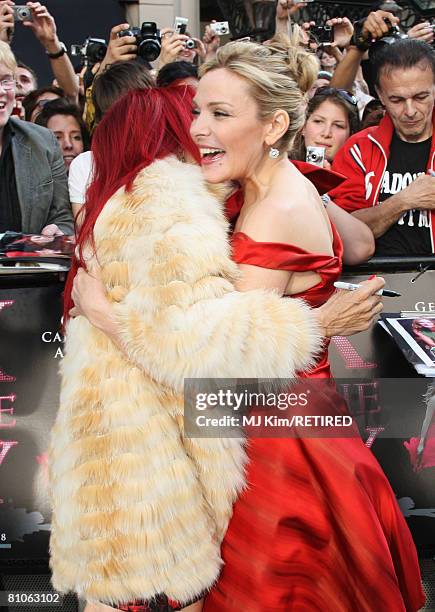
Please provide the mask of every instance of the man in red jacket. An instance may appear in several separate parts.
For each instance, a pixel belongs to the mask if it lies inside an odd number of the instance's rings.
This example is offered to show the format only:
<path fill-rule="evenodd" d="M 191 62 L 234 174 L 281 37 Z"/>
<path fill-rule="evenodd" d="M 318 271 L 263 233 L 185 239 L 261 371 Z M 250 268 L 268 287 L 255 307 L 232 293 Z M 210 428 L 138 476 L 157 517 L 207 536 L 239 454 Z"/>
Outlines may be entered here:
<path fill-rule="evenodd" d="M 435 252 L 435 175 L 434 169 L 435 148 L 434 111 L 435 89 L 435 52 L 428 44 L 414 39 L 403 39 L 383 47 L 376 55 L 377 72 L 376 89 L 379 97 L 386 109 L 386 115 L 378 126 L 366 129 L 353 135 L 336 155 L 332 166 L 334 170 L 346 176 L 347 180 L 328 193 L 331 197 L 340 206 L 366 223 L 373 231 L 376 241 L 376 256 L 415 256 L 430 255 Z"/>

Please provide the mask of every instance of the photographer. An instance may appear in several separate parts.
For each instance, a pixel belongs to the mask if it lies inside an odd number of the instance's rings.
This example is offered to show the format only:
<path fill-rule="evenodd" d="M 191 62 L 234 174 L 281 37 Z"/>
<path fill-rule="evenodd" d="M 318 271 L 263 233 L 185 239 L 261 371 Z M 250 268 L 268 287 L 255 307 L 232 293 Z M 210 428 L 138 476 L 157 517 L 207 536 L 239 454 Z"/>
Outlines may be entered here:
<path fill-rule="evenodd" d="M 186 61 L 197 65 L 205 59 L 206 55 L 206 48 L 204 44 L 201 40 L 192 37 L 187 34 L 179 34 L 174 32 L 173 28 L 163 28 L 161 31 L 161 40 L 162 48 L 159 60 L 159 69 L 169 63 L 176 61 Z M 185 44 L 190 40 L 194 41 L 196 47 L 188 48 Z"/>
<path fill-rule="evenodd" d="M 352 136 L 337 154 L 332 169 L 346 176 L 347 180 L 329 194 L 337 204 L 363 221 L 372 229 L 376 240 L 376 256 L 426 256 L 434 253 L 435 178 L 431 175 L 434 171 L 435 146 L 433 134 L 434 87 L 435 79 L 435 52 L 426 42 L 410 39 L 400 39 L 391 44 L 384 44 L 376 55 L 377 73 L 375 86 L 378 96 L 386 110 L 386 114 L 378 126 L 364 130 Z M 388 26 L 382 18 L 374 20 L 372 13 L 367 21 L 374 26 L 372 32 L 378 37 L 383 35 Z"/>
<path fill-rule="evenodd" d="M 399 19 L 393 13 L 382 10 L 378 10 L 370 13 L 366 19 L 355 23 L 355 28 L 346 55 L 338 65 L 334 73 L 331 85 L 338 88 L 342 88 L 348 90 L 352 90 L 359 71 L 361 70 L 361 63 L 366 56 L 367 52 L 371 45 L 388 34 L 393 26 L 397 26 Z M 364 71 L 366 80 L 368 79 L 371 92 L 375 95 L 371 82 L 373 74 L 373 69 L 369 64 Z"/>
<path fill-rule="evenodd" d="M 130 27 L 128 23 L 124 23 L 115 26 L 111 29 L 108 47 L 104 58 L 98 68 L 98 72 L 101 73 L 109 66 L 118 62 L 130 61 L 135 59 L 137 56 L 137 49 L 136 38 L 133 36 L 119 36 L 120 33 L 129 29 Z"/>
<path fill-rule="evenodd" d="M 67 98 L 73 103 L 78 103 L 79 84 L 70 60 L 66 52 L 66 46 L 58 39 L 56 23 L 54 19 L 45 6 L 38 2 L 29 2 L 25 5 L 32 11 L 32 21 L 23 21 L 22 25 L 32 30 L 35 36 L 44 48 L 47 55 L 50 61 L 54 76 L 60 86 L 64 91 Z M 6 42 L 11 42 L 15 26 L 13 14 L 13 8 L 15 3 L 10 0 L 2 0 L 0 3 L 0 38 Z M 38 86 L 34 83 L 34 90 Z M 27 94 L 31 90 L 24 92 Z"/>

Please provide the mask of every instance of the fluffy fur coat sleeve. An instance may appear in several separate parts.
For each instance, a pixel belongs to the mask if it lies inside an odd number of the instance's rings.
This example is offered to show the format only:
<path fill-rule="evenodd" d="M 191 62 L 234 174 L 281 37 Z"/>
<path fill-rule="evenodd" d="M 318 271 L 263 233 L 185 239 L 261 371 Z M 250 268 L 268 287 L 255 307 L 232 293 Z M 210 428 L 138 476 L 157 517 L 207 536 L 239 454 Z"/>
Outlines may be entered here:
<path fill-rule="evenodd" d="M 131 191 L 120 190 L 106 203 L 94 230 L 98 262 L 109 299 L 113 302 L 126 353 L 120 351 L 82 316 L 68 324 L 62 372 L 61 404 L 52 435 L 50 454 L 53 508 L 51 559 L 54 586 L 61 591 L 73 590 L 85 598 L 117 603 L 135 598 L 150 598 L 161 592 L 184 603 L 213 585 L 221 568 L 219 546 L 231 514 L 232 505 L 243 484 L 245 454 L 241 439 L 186 439 L 183 432 L 183 379 L 189 377 L 287 377 L 309 365 L 321 343 L 313 315 L 304 302 L 282 298 L 263 291 L 237 293 L 232 285 L 238 270 L 230 259 L 226 223 L 217 201 L 207 191 L 199 169 L 168 158 L 154 163 L 138 175 Z"/>

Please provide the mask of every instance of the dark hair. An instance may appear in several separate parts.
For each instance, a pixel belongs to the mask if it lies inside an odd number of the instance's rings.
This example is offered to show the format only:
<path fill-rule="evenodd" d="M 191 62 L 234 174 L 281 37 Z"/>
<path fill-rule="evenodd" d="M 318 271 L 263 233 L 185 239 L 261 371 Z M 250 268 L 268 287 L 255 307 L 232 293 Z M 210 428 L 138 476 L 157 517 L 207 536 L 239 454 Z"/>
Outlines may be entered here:
<path fill-rule="evenodd" d="M 36 89 L 38 86 L 38 81 L 36 73 L 33 69 L 24 63 L 20 61 L 17 60 L 17 67 L 23 68 L 30 72 L 33 78 L 35 85 Z"/>
<path fill-rule="evenodd" d="M 193 78 L 198 79 L 198 69 L 196 65 L 185 61 L 174 61 L 163 66 L 159 71 L 157 77 L 157 85 L 160 87 L 167 86 L 176 81 L 188 78 Z"/>
<path fill-rule="evenodd" d="M 305 124 L 308 119 L 325 101 L 329 101 L 341 107 L 345 112 L 348 120 L 350 132 L 350 136 L 360 130 L 360 121 L 357 106 L 352 104 L 346 100 L 340 90 L 334 88 L 326 87 L 324 92 L 321 87 L 309 101 L 307 107 Z M 305 161 L 306 153 L 304 138 L 300 131 L 295 141 L 295 145 L 290 156 L 294 159 Z M 349 98 L 353 94 L 348 94 Z"/>
<path fill-rule="evenodd" d="M 45 93 L 52 93 L 56 94 L 60 97 L 63 98 L 65 94 L 61 88 L 54 86 L 49 86 L 44 88 L 36 89 L 29 93 L 23 100 L 22 104 L 25 111 L 25 117 L 26 121 L 30 121 L 32 113 L 37 105 L 37 101 L 40 96 Z"/>
<path fill-rule="evenodd" d="M 44 127 L 48 127 L 49 120 L 54 116 L 58 115 L 71 116 L 76 120 L 80 128 L 83 144 L 84 151 L 89 149 L 90 140 L 88 131 L 83 121 L 80 110 L 76 105 L 68 102 L 65 98 L 59 99 L 48 102 L 42 109 L 35 121 L 35 123 Z"/>
<path fill-rule="evenodd" d="M 95 109 L 95 125 L 101 120 L 105 112 L 119 99 L 129 91 L 139 89 L 147 89 L 154 86 L 154 79 L 147 67 L 148 63 L 139 58 L 136 60 L 116 63 L 111 65 L 94 79 L 92 90 L 92 98 Z"/>
<path fill-rule="evenodd" d="M 376 69 L 375 86 L 379 88 L 379 78 L 382 70 L 388 73 L 395 69 L 402 68 L 407 69 L 412 68 L 420 64 L 424 64 L 432 69 L 433 75 L 435 81 L 435 51 L 429 44 L 423 41 L 415 39 L 403 39 L 395 41 L 393 44 L 384 44 L 376 53 L 375 60 Z"/>

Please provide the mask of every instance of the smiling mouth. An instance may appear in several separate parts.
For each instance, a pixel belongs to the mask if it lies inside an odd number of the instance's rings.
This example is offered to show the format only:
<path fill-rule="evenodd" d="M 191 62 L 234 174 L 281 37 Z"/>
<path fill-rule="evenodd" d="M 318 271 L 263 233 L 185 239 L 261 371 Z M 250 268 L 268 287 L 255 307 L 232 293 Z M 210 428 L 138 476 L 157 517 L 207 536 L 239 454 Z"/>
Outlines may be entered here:
<path fill-rule="evenodd" d="M 225 156 L 225 151 L 220 149 L 204 148 L 203 147 L 200 151 L 202 160 L 202 163 L 211 163 L 217 161 L 223 157 L 224 154 Z"/>
<path fill-rule="evenodd" d="M 0 111 L 5 109 L 6 107 L 6 103 L 4 102 L 0 102 Z"/>

